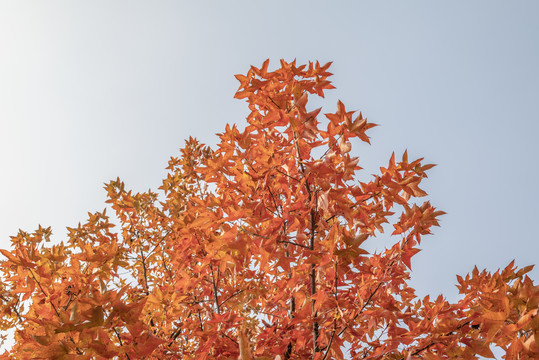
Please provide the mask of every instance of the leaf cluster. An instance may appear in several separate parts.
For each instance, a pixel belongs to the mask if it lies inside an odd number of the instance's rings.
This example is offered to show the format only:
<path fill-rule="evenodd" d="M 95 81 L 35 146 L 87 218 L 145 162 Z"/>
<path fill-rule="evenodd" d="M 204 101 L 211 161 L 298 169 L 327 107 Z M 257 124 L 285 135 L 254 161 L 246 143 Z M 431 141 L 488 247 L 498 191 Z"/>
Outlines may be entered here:
<path fill-rule="evenodd" d="M 539 290 L 525 274 L 532 268 L 516 269 L 513 264 L 493 274 L 476 270 L 458 280 L 462 298 L 453 304 L 440 297 L 419 299 L 409 284 L 412 257 L 418 252 L 420 243 L 444 213 L 421 199 L 427 195 L 420 187 L 433 165 L 410 159 L 405 151 L 398 161 L 394 153 L 377 174 L 361 179 L 361 168 L 351 149 L 360 142 L 371 143 L 367 132 L 376 125 L 339 101 L 335 112 L 321 115 L 321 109 L 307 109 L 309 96 L 321 96 L 331 88 L 329 64 L 310 63 L 305 65 L 282 61 L 279 68 L 269 72 L 267 60 L 260 68 L 252 67 L 246 75 L 236 75 L 240 85 L 235 97 L 246 101 L 250 110 L 244 130 L 228 124 L 214 149 L 189 138 L 177 157 L 171 158 L 160 192 L 132 193 L 119 178 L 104 186 L 118 226 L 104 212 L 89 215 L 88 222 L 69 229 L 67 242 L 50 245 L 51 228 L 40 228 L 33 233 L 20 232 L 12 238 L 12 250 L 0 250 L 4 257 L 0 264 L 0 330 L 15 329 L 15 345 L 2 356 L 7 359 L 180 359 L 345 359 L 345 355 L 355 359 L 473 359 L 492 356 L 491 344 L 504 349 L 507 359 L 533 359 L 538 357 Z M 393 245 L 378 253 L 368 253 L 364 244 L 390 228 Z"/>

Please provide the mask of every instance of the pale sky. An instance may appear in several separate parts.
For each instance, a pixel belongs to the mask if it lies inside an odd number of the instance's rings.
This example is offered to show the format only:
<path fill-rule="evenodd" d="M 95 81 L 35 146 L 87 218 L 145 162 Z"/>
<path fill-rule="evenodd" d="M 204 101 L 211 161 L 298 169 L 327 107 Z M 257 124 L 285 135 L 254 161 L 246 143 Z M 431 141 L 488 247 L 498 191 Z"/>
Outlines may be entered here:
<path fill-rule="evenodd" d="M 338 89 L 327 92 L 324 111 L 334 111 L 338 99 L 381 126 L 371 130 L 372 146 L 356 143 L 354 149 L 365 169 L 363 179 L 386 163 L 394 150 L 399 157 L 406 148 L 411 157 L 425 157 L 425 162 L 439 164 L 431 171 L 425 187 L 433 204 L 448 213 L 422 244 L 424 250 L 413 259 L 413 283 L 420 295 L 444 293 L 451 299 L 456 299 L 455 275 L 470 272 L 474 265 L 491 270 L 506 266 L 513 258 L 520 267 L 539 262 L 539 240 L 536 229 L 539 213 L 539 140 L 539 2 L 535 1 L 201 1 L 44 1 L 0 0 L 0 199 L 0 246 L 9 247 L 9 237 L 21 228 L 30 232 L 39 225 L 52 226 L 55 240 L 65 239 L 65 228 L 86 220 L 88 211 L 101 211 L 105 206 L 104 183 L 119 176 L 132 190 L 143 191 L 160 186 L 169 157 L 175 156 L 189 135 L 213 145 L 226 123 L 244 124 L 247 108 L 243 101 L 232 99 L 238 85 L 233 75 L 246 72 L 251 64 L 260 65 L 267 57 L 275 67 L 280 59 L 332 61 L 333 83 Z M 539 283 L 539 268 L 530 274 Z"/>

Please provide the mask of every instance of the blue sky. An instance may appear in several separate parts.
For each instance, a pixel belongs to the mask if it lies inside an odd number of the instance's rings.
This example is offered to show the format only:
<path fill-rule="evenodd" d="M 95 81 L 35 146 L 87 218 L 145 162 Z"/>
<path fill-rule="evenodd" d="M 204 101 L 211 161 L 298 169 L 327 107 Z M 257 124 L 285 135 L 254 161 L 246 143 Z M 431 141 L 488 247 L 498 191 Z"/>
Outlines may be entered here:
<path fill-rule="evenodd" d="M 348 1 L 332 2 L 310 1 L 91 1 L 2 1 L 0 5 L 0 199 L 0 245 L 6 248 L 19 227 L 30 232 L 39 224 L 52 227 L 57 241 L 65 237 L 65 228 L 85 220 L 88 213 L 105 208 L 103 184 L 118 176 L 137 192 L 159 187 L 168 160 L 190 135 L 212 145 L 227 122 L 242 125 L 247 112 L 244 102 L 232 99 L 238 85 L 233 75 L 246 72 L 251 64 L 260 65 L 267 57 L 275 67 L 280 59 L 332 61 L 333 82 L 337 89 L 327 93 L 325 112 L 334 111 L 337 99 L 381 125 L 371 130 L 372 146 L 357 144 L 354 148 L 367 175 L 386 164 L 393 150 L 399 157 L 406 148 L 411 157 L 425 157 L 426 162 L 439 164 L 431 172 L 425 186 L 432 204 L 447 212 L 435 234 L 424 239 L 422 252 L 413 259 L 413 282 L 420 295 L 444 293 L 451 299 L 456 299 L 455 275 L 470 272 L 474 265 L 491 270 L 506 266 L 513 258 L 520 267 L 538 262 L 539 242 L 535 226 L 539 212 L 538 125 L 539 103 L 539 3 L 535 1 Z M 538 282 L 539 269 L 530 274 Z"/>

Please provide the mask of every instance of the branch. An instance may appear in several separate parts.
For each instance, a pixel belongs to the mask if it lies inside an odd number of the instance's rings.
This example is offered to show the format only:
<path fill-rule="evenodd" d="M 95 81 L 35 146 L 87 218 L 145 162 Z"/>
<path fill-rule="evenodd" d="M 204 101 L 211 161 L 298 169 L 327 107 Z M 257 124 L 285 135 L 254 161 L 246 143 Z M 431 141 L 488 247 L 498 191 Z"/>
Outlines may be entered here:
<path fill-rule="evenodd" d="M 413 352 L 411 356 L 415 356 L 418 355 L 425 350 L 439 343 L 441 341 L 432 341 L 432 342 Z M 455 328 L 455 330 L 450 331 L 442 335 L 443 337 L 451 335 L 456 331 L 460 330 L 463 327 L 467 325 L 473 321 L 469 320 L 459 325 Z M 404 360 L 404 358 L 401 359 Z"/>
<path fill-rule="evenodd" d="M 34 280 L 38 285 L 42 293 L 47 297 L 49 297 L 49 296 L 44 290 L 40 283 L 35 276 L 31 268 L 28 268 L 32 277 Z M 48 298 L 50 299 L 50 303 L 58 317 L 60 317 L 60 315 L 56 307 L 52 301 L 52 299 Z"/>
<path fill-rule="evenodd" d="M 295 299 L 293 295 L 291 295 L 290 298 L 290 306 L 289 310 L 290 314 L 290 318 L 295 318 L 295 314 L 296 308 L 295 303 Z M 289 360 L 292 353 L 293 347 L 292 341 L 290 341 L 287 346 L 287 349 L 284 355 L 284 360 Z M 286 220 L 283 224 L 282 232 L 283 236 L 287 236 L 287 225 Z M 292 271 L 291 268 L 288 272 L 288 279 L 292 279 Z M 289 255 L 288 246 L 286 246 L 285 255 L 288 259 Z M 285 241 L 283 242 L 291 244 L 294 245 L 301 246 L 303 245 L 293 243 L 291 242 Z"/>
<path fill-rule="evenodd" d="M 149 289 L 147 275 L 147 270 L 146 266 L 144 253 L 141 246 L 140 250 L 141 258 L 141 259 L 143 267 L 143 271 L 144 283 L 145 287 L 146 295 L 149 295 Z"/>
<path fill-rule="evenodd" d="M 305 167 L 303 161 L 301 157 L 299 146 L 297 139 L 297 135 L 295 131 L 293 133 L 295 148 L 298 162 L 302 171 L 303 178 L 304 176 L 305 178 Z M 311 194 L 309 185 L 307 181 L 306 181 L 305 185 L 308 192 L 309 198 L 310 201 L 311 199 Z"/>
<path fill-rule="evenodd" d="M 328 145 L 328 149 L 320 156 L 319 160 L 323 159 L 329 152 L 334 145 L 338 142 L 343 135 L 344 134 L 340 134 L 336 140 L 335 138 L 335 140 L 332 144 Z"/>
<path fill-rule="evenodd" d="M 284 243 L 297 246 L 300 247 L 310 250 L 312 249 L 310 248 L 312 247 L 301 244 L 296 243 L 284 240 L 278 240 L 279 241 L 277 242 Z"/>
<path fill-rule="evenodd" d="M 32 277 L 34 280 L 38 285 L 44 295 L 48 298 L 49 298 L 50 303 L 58 317 L 61 318 L 59 313 L 56 307 L 50 298 L 46 293 L 40 283 L 35 276 L 31 268 L 28 268 Z M 82 355 L 84 353 L 77 347 L 75 347 L 75 349 L 78 355 Z M 70 340 L 75 344 L 75 343 L 74 339 L 70 336 L 69 335 Z"/>
<path fill-rule="evenodd" d="M 313 351 L 312 358 L 314 360 L 316 352 L 320 352 L 317 343 L 319 335 L 319 325 L 316 319 L 317 315 L 315 308 L 315 299 L 312 300 L 313 328 Z M 310 242 L 309 249 L 314 250 L 316 224 L 315 209 L 310 209 Z M 294 143 L 297 156 L 297 160 L 301 169 L 303 177 L 306 177 L 305 173 L 306 173 L 304 164 L 301 155 L 299 146 L 297 133 L 293 130 Z M 311 262 L 310 272 L 311 298 L 316 294 L 316 273 L 315 264 Z M 309 202 L 310 204 L 312 200 L 312 192 L 307 178 L 305 184 Z"/>
<path fill-rule="evenodd" d="M 371 199 L 376 196 L 380 195 L 380 192 L 378 192 L 371 195 L 366 199 L 361 201 L 350 207 L 350 209 L 352 209 L 361 204 Z M 338 216 L 339 216 L 339 214 L 335 214 L 324 221 L 327 222 L 328 222 L 334 218 Z"/>
<path fill-rule="evenodd" d="M 181 333 L 181 327 L 183 324 L 183 322 L 181 322 L 181 316 L 179 319 L 180 323 L 177 325 L 177 329 L 171 333 L 170 337 L 171 341 L 168 343 L 168 347 L 170 347 L 176 339 Z M 192 311 L 189 311 L 187 318 L 190 318 Z"/>
<path fill-rule="evenodd" d="M 313 298 L 316 293 L 316 273 L 315 264 L 311 262 L 310 269 L 310 281 L 312 302 L 313 326 L 313 360 L 315 357 L 315 353 L 320 351 L 318 346 L 317 341 L 319 337 L 319 324 L 317 320 L 317 313 L 315 310 L 315 306 L 316 300 Z M 315 234 L 316 227 L 315 218 L 315 210 L 311 209 L 310 214 L 310 221 L 311 225 L 310 234 L 310 250 L 314 250 Z M 307 189 L 309 190 L 308 183 L 306 182 Z M 309 193 L 310 196 L 310 190 Z"/>
<path fill-rule="evenodd" d="M 274 204 L 276 210 L 279 217 L 282 218 L 281 211 L 280 211 L 275 199 L 275 198 L 269 186 L 266 183 L 266 188 L 267 188 L 270 194 Z"/>
<path fill-rule="evenodd" d="M 67 310 L 72 301 L 73 293 L 71 292 L 69 292 L 69 298 L 67 303 L 64 307 L 64 311 L 68 311 Z"/>
<path fill-rule="evenodd" d="M 146 259 L 144 255 L 144 253 L 141 246 L 140 250 L 142 263 L 143 267 L 144 285 L 145 285 L 146 295 L 149 296 L 150 292 L 149 293 L 149 288 L 147 276 L 147 270 L 145 261 Z M 152 317 L 150 320 L 150 324 L 152 328 L 153 326 L 154 328 L 155 324 Z"/>
<path fill-rule="evenodd" d="M 326 348 L 326 351 L 322 359 L 323 360 L 325 360 L 327 357 L 329 353 L 334 337 L 334 336 L 336 332 L 336 320 L 334 320 L 334 329 L 331 336 L 330 340 Z"/>
<path fill-rule="evenodd" d="M 151 256 L 151 255 L 157 248 L 157 247 L 161 245 L 161 244 L 171 232 L 170 230 L 166 232 L 161 238 L 151 251 L 150 250 L 147 257 Z"/>
<path fill-rule="evenodd" d="M 300 182 L 300 180 L 283 172 L 277 168 L 274 168 L 275 170 L 281 174 L 290 178 L 296 181 L 296 182 Z"/>
<path fill-rule="evenodd" d="M 362 313 L 380 288 L 385 282 L 386 281 L 381 281 L 377 286 L 374 291 L 370 294 L 367 300 L 362 307 L 359 312 L 352 320 L 353 321 L 357 319 Z M 384 272 L 384 277 L 397 261 L 398 256 L 391 261 L 391 262 Z M 401 249 L 405 246 L 410 239 L 409 236 L 401 245 Z M 348 328 L 348 324 L 339 332 L 338 336 L 342 335 L 342 333 Z"/>
<path fill-rule="evenodd" d="M 200 325 L 200 327 L 201 331 L 205 331 L 204 330 L 202 319 L 200 312 L 200 310 L 198 310 L 197 313 L 199 319 Z"/>
<path fill-rule="evenodd" d="M 279 109 L 281 110 L 281 108 L 269 95 L 268 97 L 273 104 Z"/>
<path fill-rule="evenodd" d="M 267 240 L 268 239 L 270 238 L 259 234 L 254 233 L 246 229 L 242 226 L 240 226 L 240 230 L 241 230 L 254 236 L 257 236 Z"/>
<path fill-rule="evenodd" d="M 235 296 L 243 292 L 245 290 L 241 290 L 239 291 L 238 291 L 234 293 L 228 297 L 223 301 L 221 302 L 221 306 L 222 305 Z"/>
<path fill-rule="evenodd" d="M 22 318 L 19 312 L 16 307 L 20 301 L 20 299 L 21 298 L 17 297 L 17 302 L 13 307 L 13 309 L 18 318 L 19 322 L 23 322 Z"/>
<path fill-rule="evenodd" d="M 377 287 L 375 289 L 369 296 L 367 300 L 362 307 L 359 312 L 352 320 L 353 321 L 357 319 L 362 313 L 370 302 L 379 289 L 380 289 L 381 285 L 385 283 L 383 280 L 382 282 L 378 283 Z M 347 325 L 339 332 L 338 336 L 341 336 L 344 331 L 348 328 L 348 325 Z"/>
<path fill-rule="evenodd" d="M 216 305 L 217 313 L 219 314 L 221 313 L 220 309 L 220 306 L 218 298 L 218 292 L 216 282 L 214 275 L 213 267 L 210 263 L 211 274 L 213 289 L 214 301 Z"/>

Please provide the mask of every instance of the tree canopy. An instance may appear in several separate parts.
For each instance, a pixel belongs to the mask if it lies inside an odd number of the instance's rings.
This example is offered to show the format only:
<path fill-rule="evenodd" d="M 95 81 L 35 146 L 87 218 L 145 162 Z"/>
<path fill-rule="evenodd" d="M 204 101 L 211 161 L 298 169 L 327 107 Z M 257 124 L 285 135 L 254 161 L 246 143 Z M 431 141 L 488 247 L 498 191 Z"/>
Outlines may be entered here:
<path fill-rule="evenodd" d="M 351 146 L 359 141 L 370 143 L 367 131 L 376 125 L 339 102 L 333 114 L 307 108 L 309 96 L 321 96 L 331 88 L 329 64 L 281 62 L 279 68 L 269 72 L 267 60 L 260 68 L 251 67 L 246 75 L 236 75 L 240 85 L 235 97 L 246 100 L 250 111 L 245 129 L 228 124 L 213 149 L 190 137 L 178 156 L 169 160 L 168 174 L 158 192 L 135 193 L 126 189 L 120 178 L 105 185 L 114 220 L 105 211 L 89 214 L 88 222 L 69 229 L 66 242 L 50 242 L 51 229 L 41 227 L 33 233 L 20 232 L 11 238 L 11 250 L 0 250 L 4 257 L 0 262 L 0 330 L 15 329 L 15 345 L 1 356 L 7 359 L 275 359 L 437 359 L 493 357 L 493 345 L 503 349 L 506 359 L 536 359 L 539 355 L 539 289 L 526 274 L 532 266 L 517 269 L 513 263 L 494 273 L 478 270 L 457 279 L 461 298 L 453 304 L 441 296 L 418 298 L 409 284 L 412 257 L 419 252 L 419 245 L 444 213 L 420 198 L 428 195 L 419 187 L 433 165 L 395 153 L 376 175 L 365 176 Z M 369 253 L 363 243 L 390 229 L 393 245 L 379 252 Z"/>

